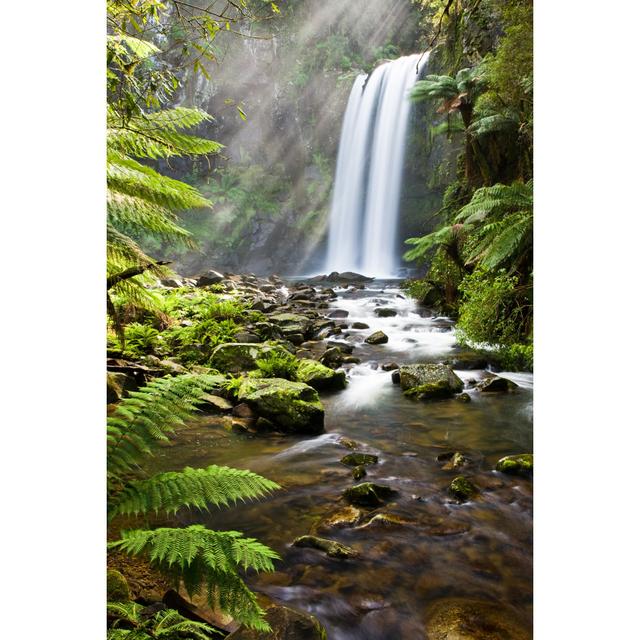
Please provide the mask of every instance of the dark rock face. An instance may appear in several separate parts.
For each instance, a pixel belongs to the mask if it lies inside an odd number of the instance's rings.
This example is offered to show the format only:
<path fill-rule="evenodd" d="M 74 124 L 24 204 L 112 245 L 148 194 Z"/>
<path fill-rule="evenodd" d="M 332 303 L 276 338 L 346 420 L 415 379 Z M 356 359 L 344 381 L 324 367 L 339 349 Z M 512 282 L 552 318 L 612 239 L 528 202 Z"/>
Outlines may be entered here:
<path fill-rule="evenodd" d="M 242 627 L 227 636 L 227 640 L 327 640 L 326 632 L 317 619 L 312 615 L 300 612 L 289 607 L 275 604 L 271 604 L 266 609 L 265 618 L 272 630 L 268 632 L 252 630 Z"/>
<path fill-rule="evenodd" d="M 533 631 L 519 621 L 515 612 L 494 602 L 456 598 L 446 598 L 435 602 L 426 611 L 426 639 L 431 640 L 531 640 Z"/>
<path fill-rule="evenodd" d="M 389 340 L 388 336 L 384 332 L 380 331 L 376 331 L 365 339 L 366 343 L 374 345 L 387 343 Z"/>
<path fill-rule="evenodd" d="M 498 376 L 491 376 L 482 381 L 477 385 L 477 389 L 482 392 L 506 392 L 515 390 L 518 386 L 517 384 L 505 378 Z"/>

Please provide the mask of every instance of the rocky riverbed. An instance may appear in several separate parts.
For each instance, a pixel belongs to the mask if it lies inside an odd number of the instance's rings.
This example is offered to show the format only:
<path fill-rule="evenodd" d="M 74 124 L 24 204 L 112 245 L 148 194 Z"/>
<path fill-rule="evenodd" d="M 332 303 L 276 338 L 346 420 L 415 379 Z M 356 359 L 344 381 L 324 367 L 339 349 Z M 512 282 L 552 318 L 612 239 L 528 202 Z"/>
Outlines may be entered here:
<path fill-rule="evenodd" d="M 268 499 L 224 512 L 179 512 L 180 524 L 202 523 L 215 528 L 237 528 L 273 547 L 283 557 L 275 573 L 250 578 L 251 586 L 269 599 L 271 615 L 282 636 L 292 640 L 322 636 L 316 618 L 332 640 L 403 638 L 465 638 L 517 640 L 532 637 L 532 376 L 528 373 L 491 371 L 491 354 L 471 352 L 456 345 L 453 321 L 418 306 L 399 289 L 397 281 L 373 281 L 357 274 L 333 274 L 299 282 L 209 271 L 198 278 L 166 280 L 159 286 L 184 291 L 205 291 L 243 301 L 250 313 L 231 341 L 211 347 L 206 358 L 219 377 L 219 386 L 211 388 L 204 414 L 180 431 L 152 462 L 156 471 L 219 463 L 250 469 L 279 482 L 284 489 Z M 153 376 L 203 369 L 164 352 L 131 361 L 113 349 L 108 360 L 110 402 Z M 238 630 L 230 638 L 264 637 Z M 225 381 L 238 380 L 231 394 Z"/>

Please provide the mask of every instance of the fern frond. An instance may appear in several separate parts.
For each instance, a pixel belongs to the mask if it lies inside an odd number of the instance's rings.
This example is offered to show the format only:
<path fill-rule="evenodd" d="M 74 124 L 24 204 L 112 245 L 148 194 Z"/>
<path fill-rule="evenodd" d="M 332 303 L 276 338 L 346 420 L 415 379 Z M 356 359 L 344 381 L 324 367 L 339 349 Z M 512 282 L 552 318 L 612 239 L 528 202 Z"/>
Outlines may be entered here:
<path fill-rule="evenodd" d="M 456 223 L 463 221 L 467 224 L 480 222 L 489 217 L 494 217 L 507 214 L 516 210 L 533 209 L 533 183 L 530 181 L 526 183 L 515 182 L 510 185 L 497 184 L 489 187 L 484 187 L 477 190 L 468 204 L 461 208 L 455 219 Z"/>
<path fill-rule="evenodd" d="M 181 507 L 195 507 L 205 510 L 209 504 L 216 506 L 227 506 L 240 500 L 260 498 L 279 488 L 278 484 L 250 471 L 220 466 L 212 465 L 203 469 L 186 468 L 180 472 L 160 473 L 148 479 L 129 483 L 118 494 L 110 506 L 111 517 L 120 514 L 134 514 L 164 511 L 168 513 L 175 512 Z"/>
<path fill-rule="evenodd" d="M 424 259 L 431 248 L 451 242 L 454 238 L 454 234 L 451 226 L 447 225 L 438 230 L 424 236 L 406 239 L 406 244 L 414 245 L 414 248 L 409 250 L 404 254 L 403 259 L 409 261 Z"/>
<path fill-rule="evenodd" d="M 424 79 L 416 82 L 410 93 L 410 99 L 415 102 L 418 102 L 430 99 L 451 99 L 456 97 L 459 93 L 457 84 L 454 78 L 449 76 L 427 75 Z"/>
<path fill-rule="evenodd" d="M 162 528 L 154 530 L 136 530 L 123 532 L 121 539 L 110 544 L 110 548 L 118 548 L 131 555 L 146 555 L 154 566 L 172 580 L 177 588 L 182 581 L 190 597 L 204 590 L 210 605 L 219 607 L 243 624 L 259 630 L 268 630 L 268 625 L 262 618 L 264 612 L 258 605 L 255 595 L 250 591 L 237 573 L 238 569 L 254 569 L 258 571 L 273 571 L 273 560 L 280 558 L 277 553 L 252 538 L 244 538 L 241 533 L 234 531 L 212 531 L 201 525 L 194 525 L 182 529 Z"/>
<path fill-rule="evenodd" d="M 494 133 L 509 132 L 517 131 L 520 124 L 517 118 L 500 114 L 493 114 L 477 118 L 469 127 L 472 134 L 480 138 Z"/>
<path fill-rule="evenodd" d="M 109 478 L 113 481 L 132 471 L 144 455 L 148 455 L 158 441 L 168 440 L 167 435 L 192 414 L 205 392 L 215 384 L 215 378 L 207 374 L 185 374 L 179 376 L 156 379 L 121 401 L 116 410 L 107 420 L 107 469 Z"/>

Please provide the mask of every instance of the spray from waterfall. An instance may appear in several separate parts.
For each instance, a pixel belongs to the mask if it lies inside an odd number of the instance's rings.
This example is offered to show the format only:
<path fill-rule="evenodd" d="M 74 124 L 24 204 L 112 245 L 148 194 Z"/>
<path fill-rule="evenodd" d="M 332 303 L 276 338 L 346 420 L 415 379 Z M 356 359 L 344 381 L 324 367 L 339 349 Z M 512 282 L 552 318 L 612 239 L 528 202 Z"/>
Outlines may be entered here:
<path fill-rule="evenodd" d="M 342 126 L 331 207 L 328 248 L 326 262 L 326 271 L 355 271 L 380 277 L 394 277 L 399 266 L 396 249 L 399 206 L 410 109 L 409 92 L 427 61 L 427 57 L 414 54 L 391 61 L 379 66 L 368 76 L 360 75 L 356 78 L 349 99 Z"/>

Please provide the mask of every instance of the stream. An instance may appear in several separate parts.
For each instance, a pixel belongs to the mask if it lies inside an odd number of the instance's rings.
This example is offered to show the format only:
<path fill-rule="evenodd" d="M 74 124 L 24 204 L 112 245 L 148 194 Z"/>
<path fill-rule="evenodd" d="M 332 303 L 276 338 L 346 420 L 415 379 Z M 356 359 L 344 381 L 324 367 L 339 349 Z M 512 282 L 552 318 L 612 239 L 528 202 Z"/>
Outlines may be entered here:
<path fill-rule="evenodd" d="M 499 603 L 507 614 L 530 628 L 532 621 L 532 525 L 533 493 L 531 480 L 494 471 L 495 462 L 503 456 L 532 450 L 533 375 L 520 372 L 500 372 L 520 386 L 514 393 L 480 393 L 468 384 L 489 374 L 484 370 L 457 371 L 472 401 L 449 400 L 422 402 L 406 398 L 380 365 L 391 362 L 402 364 L 441 361 L 457 352 L 452 320 L 434 316 L 404 296 L 396 281 L 374 281 L 363 289 L 335 289 L 338 297 L 330 306 L 349 311 L 347 322 L 365 322 L 371 329 L 345 330 L 341 337 L 356 345 L 353 352 L 362 363 L 345 366 L 349 383 L 344 391 L 320 394 L 326 410 L 324 434 L 313 437 L 271 435 L 250 437 L 225 432 L 216 416 L 204 416 L 181 431 L 178 440 L 158 453 L 154 464 L 164 470 L 220 464 L 250 469 L 280 483 L 284 488 L 267 499 L 209 513 L 190 512 L 179 515 L 184 524 L 199 522 L 211 528 L 235 528 L 269 545 L 282 556 L 275 573 L 249 577 L 249 585 L 279 601 L 316 615 L 326 628 L 329 640 L 368 640 L 424 637 L 425 609 L 440 598 L 468 598 Z M 319 522 L 346 506 L 340 494 L 354 483 L 350 469 L 339 462 L 349 451 L 340 441 L 344 437 L 358 442 L 358 450 L 379 455 L 379 464 L 368 466 L 366 480 L 390 486 L 399 493 L 374 513 L 395 514 L 404 524 L 377 524 L 316 531 L 320 534 L 358 550 L 360 558 L 345 560 L 330 559 L 319 550 L 291 547 L 294 537 L 315 532 Z M 481 490 L 471 502 L 456 504 L 446 489 L 453 478 L 462 473 Z M 468 461 L 461 470 L 445 470 L 441 455 L 461 451 Z M 378 329 L 390 336 L 387 344 L 367 345 L 363 339 Z M 379 319 L 373 311 L 380 306 L 395 308 L 398 315 Z"/>

